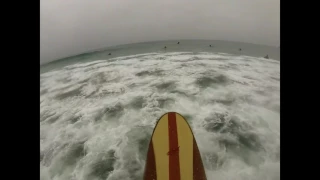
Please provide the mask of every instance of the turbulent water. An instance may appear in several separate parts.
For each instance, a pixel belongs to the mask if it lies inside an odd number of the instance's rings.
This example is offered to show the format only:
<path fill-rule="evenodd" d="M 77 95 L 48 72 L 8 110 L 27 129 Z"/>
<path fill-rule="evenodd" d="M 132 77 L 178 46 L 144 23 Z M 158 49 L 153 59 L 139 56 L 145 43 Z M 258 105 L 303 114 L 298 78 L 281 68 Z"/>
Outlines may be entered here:
<path fill-rule="evenodd" d="M 142 179 L 148 144 L 157 119 L 166 112 L 175 111 L 183 115 L 189 122 L 193 131 L 200 150 L 208 180 L 273 180 L 280 179 L 280 62 L 276 60 L 222 53 L 186 52 L 160 52 L 126 56 L 69 65 L 40 75 L 40 167 L 42 180 L 52 179 L 57 180 L 135 180 Z"/>

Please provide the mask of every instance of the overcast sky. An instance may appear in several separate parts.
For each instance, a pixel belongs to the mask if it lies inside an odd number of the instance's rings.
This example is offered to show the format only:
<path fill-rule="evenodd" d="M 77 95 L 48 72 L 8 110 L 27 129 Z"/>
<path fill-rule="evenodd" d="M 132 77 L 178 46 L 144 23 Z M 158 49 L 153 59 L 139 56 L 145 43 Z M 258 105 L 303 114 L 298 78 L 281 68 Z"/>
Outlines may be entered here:
<path fill-rule="evenodd" d="M 178 39 L 203 39 L 237 41 L 276 46 L 280 45 L 280 0 L 41 0 L 40 5 L 40 50 L 41 64 L 47 62 L 57 59 L 97 49 L 115 45 L 147 41 Z"/>

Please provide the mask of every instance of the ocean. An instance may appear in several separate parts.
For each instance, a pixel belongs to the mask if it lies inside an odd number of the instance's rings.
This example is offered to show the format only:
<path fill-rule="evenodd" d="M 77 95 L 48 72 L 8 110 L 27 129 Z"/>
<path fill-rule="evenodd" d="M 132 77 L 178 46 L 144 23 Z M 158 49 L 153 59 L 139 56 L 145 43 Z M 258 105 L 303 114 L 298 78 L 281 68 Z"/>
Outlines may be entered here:
<path fill-rule="evenodd" d="M 97 50 L 53 61 L 49 63 L 43 64 L 40 65 L 40 72 L 42 73 L 50 70 L 55 68 L 59 68 L 75 63 L 88 62 L 96 60 L 106 60 L 111 58 L 124 56 L 154 52 L 217 52 L 221 52 L 228 53 L 236 55 L 246 55 L 256 57 L 263 57 L 268 54 L 271 59 L 280 60 L 280 48 L 270 46 L 251 44 L 247 43 L 235 42 L 212 40 L 177 40 L 173 41 L 163 41 L 149 42 L 130 44 L 115 46 Z M 178 46 L 177 42 L 181 42 Z M 107 55 L 111 52 L 111 56 Z M 165 45 L 168 48 L 164 49 Z M 212 44 L 212 47 L 208 46 Z M 238 50 L 241 48 L 241 51 Z"/>
<path fill-rule="evenodd" d="M 280 180 L 280 48 L 250 44 L 219 41 L 189 40 L 181 40 L 179 45 L 174 41 L 151 42 L 118 46 L 55 61 L 41 66 L 40 79 L 40 180 L 71 180 L 135 180 L 142 179 L 148 144 L 157 119 L 166 112 L 175 111 L 183 115 L 188 121 L 194 133 L 202 158 L 208 180 L 245 180 Z M 268 54 L 270 59 L 262 58 Z"/>

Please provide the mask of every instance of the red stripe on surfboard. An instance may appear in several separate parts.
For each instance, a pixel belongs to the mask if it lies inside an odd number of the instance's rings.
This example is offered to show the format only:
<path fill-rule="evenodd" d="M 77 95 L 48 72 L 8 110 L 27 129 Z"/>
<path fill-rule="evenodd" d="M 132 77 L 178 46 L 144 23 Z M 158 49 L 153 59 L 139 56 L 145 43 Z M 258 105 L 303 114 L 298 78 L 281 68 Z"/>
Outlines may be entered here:
<path fill-rule="evenodd" d="M 153 145 L 152 138 L 149 144 L 149 148 L 147 156 L 147 162 L 145 168 L 144 180 L 157 180 L 156 169 L 155 161 L 155 157 Z"/>
<path fill-rule="evenodd" d="M 177 128 L 176 117 L 176 113 L 172 112 L 169 112 L 168 114 L 169 142 L 169 150 L 168 154 L 169 158 L 169 180 L 180 180 L 180 173 L 179 154 L 178 137 Z"/>

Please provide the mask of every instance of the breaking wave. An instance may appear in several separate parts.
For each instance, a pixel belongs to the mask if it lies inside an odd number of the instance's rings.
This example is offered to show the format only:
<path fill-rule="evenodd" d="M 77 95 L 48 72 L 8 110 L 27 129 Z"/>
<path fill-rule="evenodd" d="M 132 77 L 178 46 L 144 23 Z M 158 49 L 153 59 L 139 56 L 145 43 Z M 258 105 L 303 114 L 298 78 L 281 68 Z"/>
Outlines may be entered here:
<path fill-rule="evenodd" d="M 208 179 L 220 180 L 239 179 L 280 179 L 280 62 L 275 60 L 244 56 L 238 56 L 222 53 L 202 53 L 176 52 L 174 53 L 149 53 L 70 65 L 60 69 L 41 74 L 40 81 L 40 161 L 41 179 L 108 180 L 131 180 L 142 179 L 148 144 L 157 119 L 166 112 L 173 111 L 181 113 L 188 121 L 194 132 L 202 157 Z"/>

